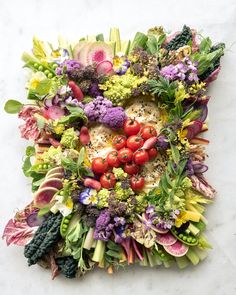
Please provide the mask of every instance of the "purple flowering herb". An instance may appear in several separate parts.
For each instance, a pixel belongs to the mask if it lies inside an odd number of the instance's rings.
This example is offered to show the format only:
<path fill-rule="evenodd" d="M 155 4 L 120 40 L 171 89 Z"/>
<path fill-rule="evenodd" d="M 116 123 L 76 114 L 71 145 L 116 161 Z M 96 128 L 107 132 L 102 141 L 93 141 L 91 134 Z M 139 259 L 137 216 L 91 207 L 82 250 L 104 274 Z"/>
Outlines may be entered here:
<path fill-rule="evenodd" d="M 77 70 L 81 69 L 81 65 L 78 61 L 74 60 L 64 60 L 66 61 L 62 62 L 56 70 L 56 74 L 58 75 L 69 74 L 73 73 L 75 71 L 79 71 Z"/>

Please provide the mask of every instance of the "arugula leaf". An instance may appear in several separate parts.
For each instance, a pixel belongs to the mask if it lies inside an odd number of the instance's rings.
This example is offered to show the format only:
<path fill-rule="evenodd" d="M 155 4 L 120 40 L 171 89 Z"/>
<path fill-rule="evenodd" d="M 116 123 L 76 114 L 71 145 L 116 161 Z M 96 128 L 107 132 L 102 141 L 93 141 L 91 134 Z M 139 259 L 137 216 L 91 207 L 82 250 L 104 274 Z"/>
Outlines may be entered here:
<path fill-rule="evenodd" d="M 7 113 L 11 114 L 15 114 L 20 112 L 24 105 L 20 102 L 15 100 L 8 100 L 5 104 L 4 109 Z"/>
<path fill-rule="evenodd" d="M 171 145 L 171 150 L 173 159 L 176 164 L 178 164 L 180 160 L 180 155 L 179 151 L 175 145 L 171 144 L 170 147 Z"/>

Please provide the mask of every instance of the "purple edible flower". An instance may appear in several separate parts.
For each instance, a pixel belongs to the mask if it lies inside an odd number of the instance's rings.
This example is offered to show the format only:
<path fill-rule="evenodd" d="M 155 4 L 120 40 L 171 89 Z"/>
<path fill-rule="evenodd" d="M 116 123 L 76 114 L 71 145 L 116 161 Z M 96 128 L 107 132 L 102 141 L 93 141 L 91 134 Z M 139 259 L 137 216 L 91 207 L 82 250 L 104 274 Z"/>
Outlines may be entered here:
<path fill-rule="evenodd" d="M 70 74 L 75 71 L 79 70 L 81 68 L 81 64 L 78 61 L 74 60 L 65 60 L 64 62 L 60 64 L 60 66 L 56 69 L 56 73 L 57 75 Z"/>

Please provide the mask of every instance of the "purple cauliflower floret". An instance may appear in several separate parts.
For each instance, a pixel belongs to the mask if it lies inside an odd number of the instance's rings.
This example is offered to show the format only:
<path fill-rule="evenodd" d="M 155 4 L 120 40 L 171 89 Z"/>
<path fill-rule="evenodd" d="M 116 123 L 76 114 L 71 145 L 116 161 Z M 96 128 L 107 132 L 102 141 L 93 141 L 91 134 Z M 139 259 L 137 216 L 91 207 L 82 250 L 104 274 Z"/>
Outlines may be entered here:
<path fill-rule="evenodd" d="M 100 117 L 99 122 L 104 124 L 113 129 L 118 129 L 122 127 L 126 118 L 126 115 L 123 108 L 121 107 L 111 107 L 113 108 L 108 108 L 107 111 L 104 116 Z"/>
<path fill-rule="evenodd" d="M 110 214 L 106 208 L 105 210 L 101 211 L 100 215 L 99 216 L 96 221 L 95 231 L 94 234 L 94 238 L 95 240 L 99 240 L 108 241 L 112 233 L 114 226 L 115 225 L 111 223 L 111 218 Z"/>
<path fill-rule="evenodd" d="M 99 88 L 98 84 L 99 83 L 95 82 L 93 83 L 92 83 L 89 89 L 88 94 L 92 97 L 96 97 L 101 96 L 102 92 Z"/>
<path fill-rule="evenodd" d="M 84 109 L 85 114 L 91 122 L 92 121 L 99 121 L 100 117 L 103 117 L 107 111 L 108 108 L 112 107 L 112 102 L 105 98 L 101 96 L 98 96 L 92 101 L 86 104 L 83 109 Z"/>

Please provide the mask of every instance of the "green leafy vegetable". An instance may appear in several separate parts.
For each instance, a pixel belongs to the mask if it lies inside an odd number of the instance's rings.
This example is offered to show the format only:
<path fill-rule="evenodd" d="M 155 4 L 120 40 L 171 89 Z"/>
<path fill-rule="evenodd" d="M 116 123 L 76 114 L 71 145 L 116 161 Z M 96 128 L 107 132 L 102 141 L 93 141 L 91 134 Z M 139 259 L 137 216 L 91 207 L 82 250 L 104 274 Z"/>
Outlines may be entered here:
<path fill-rule="evenodd" d="M 24 105 L 20 102 L 15 100 L 8 100 L 5 104 L 4 109 L 7 113 L 11 114 L 15 114 L 20 112 Z"/>

